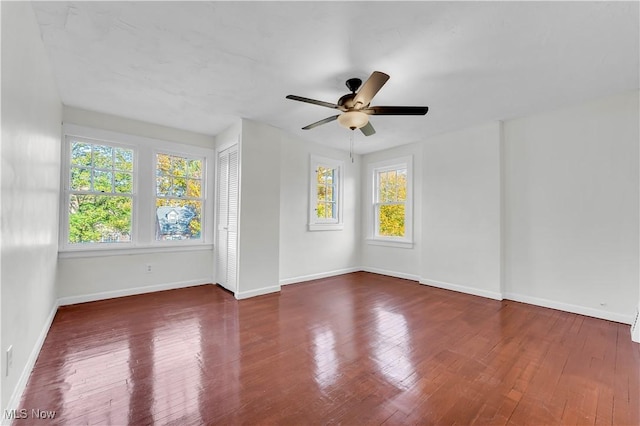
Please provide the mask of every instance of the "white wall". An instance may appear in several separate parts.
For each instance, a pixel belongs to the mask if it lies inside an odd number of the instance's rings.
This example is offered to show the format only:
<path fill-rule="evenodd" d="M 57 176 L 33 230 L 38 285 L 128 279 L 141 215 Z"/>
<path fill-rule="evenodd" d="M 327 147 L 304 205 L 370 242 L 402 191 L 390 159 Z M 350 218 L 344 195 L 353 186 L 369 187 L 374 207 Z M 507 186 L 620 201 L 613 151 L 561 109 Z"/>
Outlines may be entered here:
<path fill-rule="evenodd" d="M 89 256 L 60 255 L 56 281 L 61 304 L 67 304 L 187 286 L 213 282 L 214 264 L 213 251 L 210 245 L 208 248 L 190 251 L 161 249 L 133 255 L 129 253 L 105 256 L 100 253 Z M 63 110 L 63 119 L 66 124 L 72 124 L 106 130 L 119 133 L 175 142 L 207 148 L 214 149 L 215 141 L 213 137 L 114 116 L 65 106 Z M 210 215 L 214 214 L 214 204 L 212 199 L 209 208 Z M 146 265 L 152 265 L 152 273 L 146 272 Z M 208 172 L 214 173 L 214 168 L 212 163 Z"/>
<path fill-rule="evenodd" d="M 505 122 L 505 290 L 509 298 L 581 312 L 629 323 L 635 311 L 639 292 L 638 207 L 639 112 L 637 91 L 533 116 Z"/>
<path fill-rule="evenodd" d="M 44 337 L 43 333 L 51 321 L 56 298 L 54 277 L 56 268 L 58 233 L 58 201 L 60 162 L 61 103 L 30 2 L 1 2 L 2 14 L 2 97 L 1 194 L 2 200 L 1 215 L 1 317 L 2 384 L 0 408 L 15 408 Z M 13 366 L 8 376 L 5 376 L 5 353 L 9 345 L 13 345 Z"/>
<path fill-rule="evenodd" d="M 208 148 L 213 148 L 215 143 L 215 138 L 211 136 L 144 122 L 126 118 L 67 106 L 63 107 L 63 122 L 70 123 L 132 135 L 181 143 Z"/>
<path fill-rule="evenodd" d="M 432 138 L 423 143 L 423 244 L 420 275 L 422 283 L 448 288 L 501 300 L 501 242 L 500 123 L 490 123 Z"/>
<path fill-rule="evenodd" d="M 482 125 L 430 138 L 422 142 L 364 156 L 361 175 L 363 190 L 362 220 L 366 223 L 370 200 L 365 164 L 410 154 L 414 156 L 415 204 L 416 243 L 413 249 L 373 246 L 362 241 L 362 269 L 418 280 L 422 283 L 497 299 L 506 298 L 627 323 L 633 320 L 640 295 L 639 256 L 639 99 L 636 91 L 526 118 Z"/>
<path fill-rule="evenodd" d="M 360 209 L 360 155 L 355 155 L 353 164 L 347 152 L 334 149 L 301 139 L 294 135 L 282 132 L 281 136 L 280 199 L 280 284 L 287 284 L 359 270 L 360 262 Z M 309 231 L 307 226 L 309 218 L 310 156 L 312 154 L 344 162 L 343 180 L 344 185 L 343 204 L 344 228 L 340 230 Z"/>
<path fill-rule="evenodd" d="M 420 276 L 421 252 L 423 248 L 422 212 L 423 187 L 423 144 L 408 144 L 386 150 L 368 154 L 363 156 L 361 170 L 362 201 L 361 228 L 362 236 L 362 270 L 419 281 Z M 370 244 L 366 239 L 372 232 L 372 203 L 372 177 L 368 175 L 368 165 L 381 161 L 411 155 L 413 163 L 413 243 L 413 248 L 400 248 Z"/>
<path fill-rule="evenodd" d="M 213 283 L 213 249 L 191 251 L 176 251 L 148 252 L 143 254 L 97 255 L 85 257 L 62 257 L 58 259 L 58 267 L 56 279 L 60 304 L 64 305 L 162 290 Z M 148 273 L 146 269 L 147 264 L 152 266 L 152 272 Z"/>
<path fill-rule="evenodd" d="M 281 131 L 268 125 L 243 119 L 240 146 L 240 187 L 238 253 L 238 285 L 235 297 L 240 299 L 273 292 L 280 291 L 279 276 L 280 177 Z"/>

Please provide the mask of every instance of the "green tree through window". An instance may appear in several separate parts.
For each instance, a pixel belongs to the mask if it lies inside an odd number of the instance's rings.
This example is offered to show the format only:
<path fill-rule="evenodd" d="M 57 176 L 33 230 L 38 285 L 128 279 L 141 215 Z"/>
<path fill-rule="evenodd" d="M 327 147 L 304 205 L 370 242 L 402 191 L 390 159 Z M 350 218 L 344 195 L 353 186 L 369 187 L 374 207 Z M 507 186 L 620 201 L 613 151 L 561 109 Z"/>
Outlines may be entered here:
<path fill-rule="evenodd" d="M 376 205 L 377 215 L 377 235 L 387 237 L 405 237 L 405 204 L 407 197 L 407 169 L 395 169 L 378 172 L 376 177 L 377 181 L 377 201 Z"/>
<path fill-rule="evenodd" d="M 133 150 L 109 145 L 72 140 L 70 149 L 69 188 L 69 223 L 68 242 L 72 244 L 96 243 L 129 242 L 131 238 L 133 179 Z"/>

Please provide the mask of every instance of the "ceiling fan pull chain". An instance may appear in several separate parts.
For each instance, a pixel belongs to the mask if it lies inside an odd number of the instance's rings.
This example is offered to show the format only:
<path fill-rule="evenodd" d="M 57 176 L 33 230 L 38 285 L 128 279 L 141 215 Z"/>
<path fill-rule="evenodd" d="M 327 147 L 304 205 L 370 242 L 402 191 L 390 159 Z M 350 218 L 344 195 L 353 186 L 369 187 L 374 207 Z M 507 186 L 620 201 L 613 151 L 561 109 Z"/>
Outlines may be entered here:
<path fill-rule="evenodd" d="M 354 130 L 352 130 L 350 136 L 350 158 L 352 163 L 354 163 L 353 151 L 354 139 Z"/>

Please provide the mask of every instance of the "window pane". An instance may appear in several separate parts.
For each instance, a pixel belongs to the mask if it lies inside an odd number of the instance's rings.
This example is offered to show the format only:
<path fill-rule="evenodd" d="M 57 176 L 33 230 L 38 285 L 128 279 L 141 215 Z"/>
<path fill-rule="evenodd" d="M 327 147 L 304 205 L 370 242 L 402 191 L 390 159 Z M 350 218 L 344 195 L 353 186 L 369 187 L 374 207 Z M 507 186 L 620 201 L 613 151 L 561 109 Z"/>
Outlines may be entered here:
<path fill-rule="evenodd" d="M 73 244 L 82 243 L 129 242 L 131 238 L 131 217 L 132 201 L 131 197 L 104 195 L 106 196 L 82 195 L 72 194 L 70 198 L 69 207 L 69 231 L 68 242 Z"/>
<path fill-rule="evenodd" d="M 132 183 L 133 179 L 132 178 L 132 174 L 128 173 L 120 172 L 115 172 L 115 192 L 120 193 L 128 193 L 128 194 L 132 193 L 133 186 Z"/>
<path fill-rule="evenodd" d="M 108 192 L 112 192 L 113 181 L 112 172 L 94 170 L 94 181 L 93 183 L 94 191 Z"/>
<path fill-rule="evenodd" d="M 403 204 L 394 204 L 390 205 L 381 205 L 378 212 L 379 216 L 378 235 L 383 236 L 403 237 L 405 234 L 405 209 Z"/>
<path fill-rule="evenodd" d="M 113 148 L 109 146 L 93 145 L 93 167 L 101 169 L 109 169 L 113 168 Z"/>
<path fill-rule="evenodd" d="M 120 148 L 115 148 L 115 161 L 114 168 L 118 170 L 125 171 L 133 171 L 133 152 L 134 151 Z"/>
<path fill-rule="evenodd" d="M 325 208 L 325 217 L 328 218 L 335 218 L 335 207 L 334 203 L 326 203 Z"/>
<path fill-rule="evenodd" d="M 379 195 L 378 202 L 389 202 L 394 201 L 393 192 L 393 184 L 391 181 L 390 172 L 383 172 L 379 174 L 378 182 L 379 184 Z"/>
<path fill-rule="evenodd" d="M 171 178 L 167 177 L 159 177 L 155 179 L 157 180 L 156 188 L 156 194 L 159 196 L 165 196 L 170 195 L 171 187 Z"/>
<path fill-rule="evenodd" d="M 332 185 L 334 180 L 334 169 L 327 169 L 325 175 L 325 181 L 327 184 L 328 185 Z"/>
<path fill-rule="evenodd" d="M 157 175 L 168 175 L 170 174 L 171 166 L 171 158 L 169 155 L 163 154 L 158 154 L 157 157 L 157 164 L 156 168 L 157 172 Z"/>
<path fill-rule="evenodd" d="M 91 176 L 90 169 L 71 168 L 71 178 L 70 187 L 72 190 L 87 191 L 91 190 Z"/>
<path fill-rule="evenodd" d="M 175 177 L 174 179 L 173 177 L 172 195 L 178 197 L 184 197 L 186 194 L 186 185 L 187 187 L 186 179 L 182 177 Z"/>
<path fill-rule="evenodd" d="M 184 177 L 186 176 L 186 166 L 187 162 L 185 158 L 177 157 L 172 157 L 172 164 L 171 173 L 173 176 Z"/>
<path fill-rule="evenodd" d="M 334 187 L 332 186 L 328 186 L 326 189 L 326 201 L 335 201 L 334 196 Z"/>
<path fill-rule="evenodd" d="M 175 240 L 198 239 L 201 237 L 201 201 L 168 199 L 156 199 L 156 240 Z"/>
<path fill-rule="evenodd" d="M 201 182 L 200 180 L 192 179 L 188 179 L 187 182 L 187 196 L 190 197 L 200 198 L 201 196 Z"/>
<path fill-rule="evenodd" d="M 325 218 L 325 204 L 326 203 L 318 201 L 316 208 L 316 214 L 317 218 Z"/>
<path fill-rule="evenodd" d="M 317 200 L 320 201 L 324 201 L 326 196 L 326 187 L 323 185 L 318 185 L 317 190 Z"/>
<path fill-rule="evenodd" d="M 188 176 L 195 179 L 201 179 L 202 177 L 202 161 L 200 160 L 189 160 L 188 165 Z"/>
<path fill-rule="evenodd" d="M 78 166 L 91 166 L 91 145 L 89 144 L 77 142 L 73 142 L 71 145 L 71 164 Z"/>
<path fill-rule="evenodd" d="M 402 169 L 397 171 L 397 181 L 396 185 L 397 189 L 397 198 L 396 196 L 397 201 L 406 201 L 407 183 L 407 169 Z"/>

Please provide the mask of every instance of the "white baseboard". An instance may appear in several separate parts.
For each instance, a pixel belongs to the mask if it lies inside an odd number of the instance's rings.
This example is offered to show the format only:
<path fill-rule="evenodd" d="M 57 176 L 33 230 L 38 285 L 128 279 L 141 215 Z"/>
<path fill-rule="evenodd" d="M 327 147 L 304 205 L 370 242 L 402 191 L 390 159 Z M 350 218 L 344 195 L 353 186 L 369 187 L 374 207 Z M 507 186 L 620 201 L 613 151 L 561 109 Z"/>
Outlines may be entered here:
<path fill-rule="evenodd" d="M 505 293 L 503 298 L 510 300 L 563 311 L 621 323 L 628 324 L 632 324 L 635 316 L 614 313 L 592 308 L 556 301 L 525 295 L 513 293 Z"/>
<path fill-rule="evenodd" d="M 640 343 L 640 307 L 639 305 L 636 311 L 635 317 L 632 323 L 631 330 L 631 336 L 633 341 Z"/>
<path fill-rule="evenodd" d="M 363 269 L 356 267 L 352 268 L 347 268 L 325 272 L 283 279 L 279 280 L 280 285 L 286 285 L 304 282 L 313 280 L 346 274 L 360 271 Z"/>
<path fill-rule="evenodd" d="M 370 267 L 363 267 L 359 269 L 366 272 L 368 272 L 388 276 L 419 282 L 421 278 L 417 275 L 409 274 L 393 271 L 381 269 Z"/>
<path fill-rule="evenodd" d="M 501 293 L 497 292 L 490 291 L 467 286 L 432 280 L 424 278 L 420 278 L 419 281 L 422 285 L 423 284 L 430 286 L 459 292 L 483 297 L 492 299 L 497 300 L 502 300 L 503 296 Z"/>
<path fill-rule="evenodd" d="M 272 286 L 260 288 L 259 289 L 242 292 L 235 293 L 235 299 L 240 300 L 262 295 L 279 292 L 282 286 L 278 285 L 276 286 Z"/>
<path fill-rule="evenodd" d="M 186 281 L 167 283 L 155 285 L 140 287 L 129 288 L 120 290 L 109 291 L 82 295 L 63 297 L 58 299 L 59 306 L 63 306 L 75 304 L 95 301 L 127 296 L 154 292 L 175 289 L 212 283 L 210 278 L 206 278 Z"/>
<path fill-rule="evenodd" d="M 12 420 L 5 417 L 4 413 L 9 411 L 18 409 L 19 404 L 31 373 L 34 367 L 40 352 L 56 314 L 59 305 L 56 300 L 47 319 L 29 356 L 7 405 L 3 410 L 1 425 L 10 425 Z"/>

